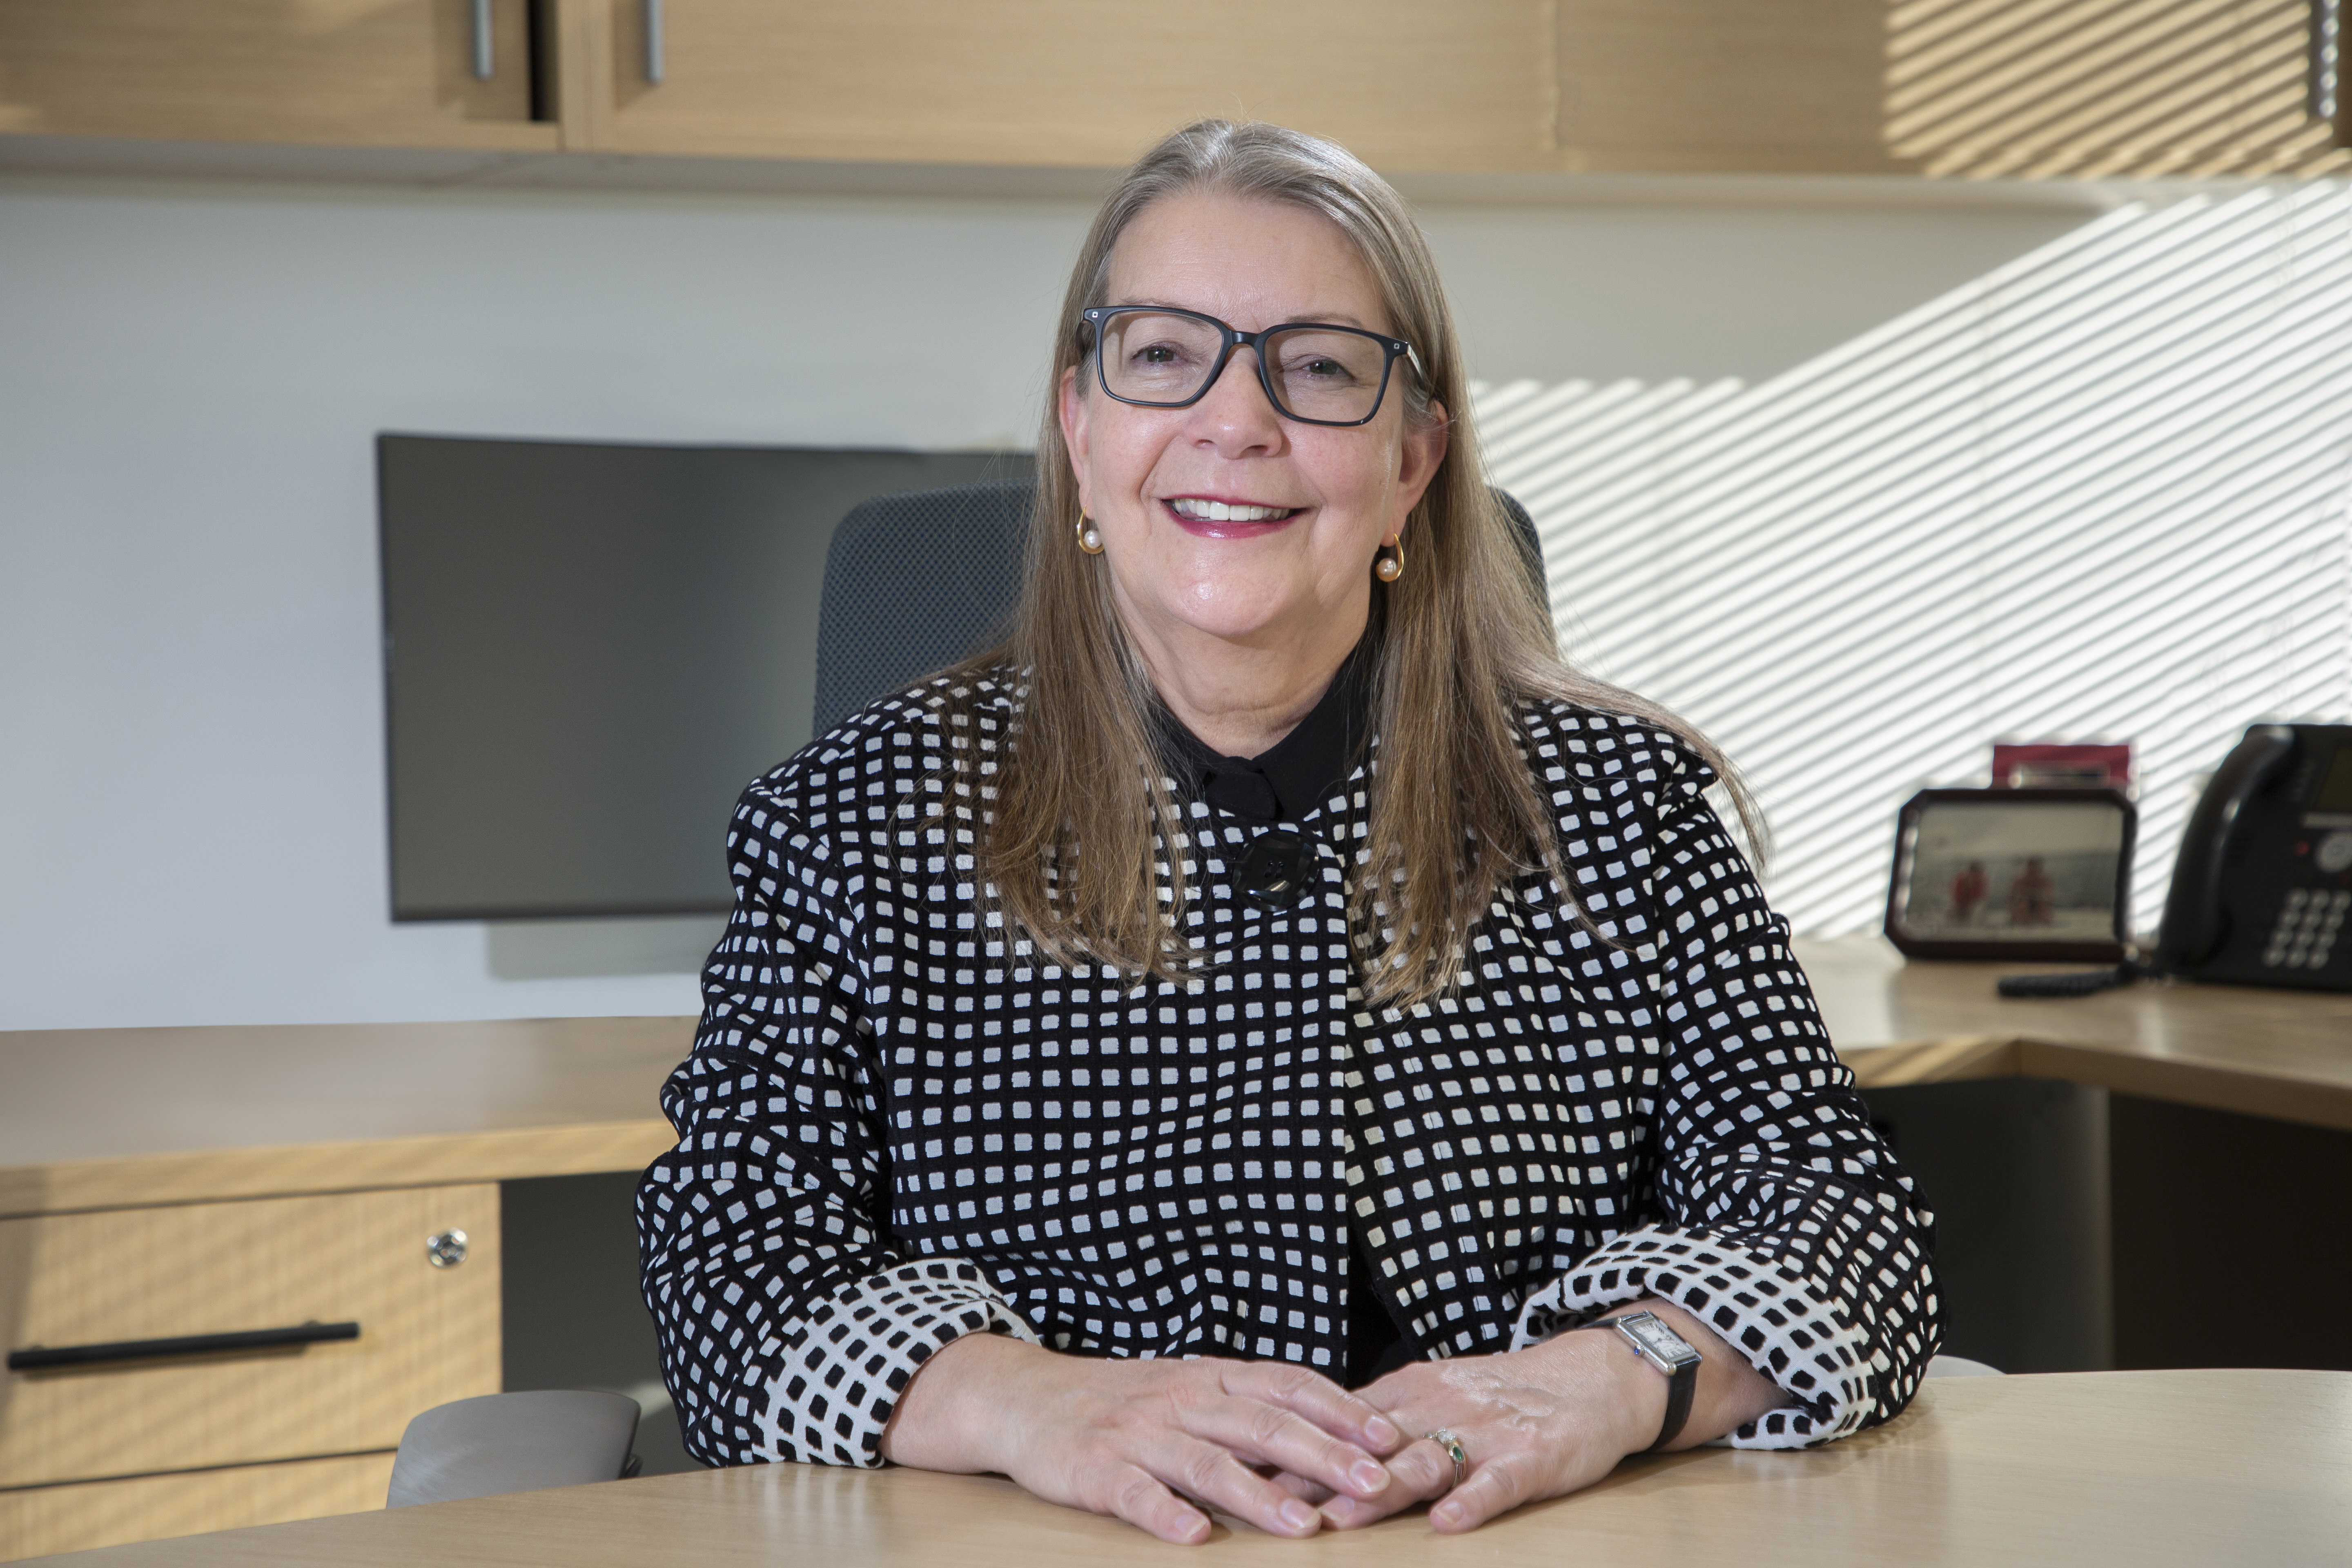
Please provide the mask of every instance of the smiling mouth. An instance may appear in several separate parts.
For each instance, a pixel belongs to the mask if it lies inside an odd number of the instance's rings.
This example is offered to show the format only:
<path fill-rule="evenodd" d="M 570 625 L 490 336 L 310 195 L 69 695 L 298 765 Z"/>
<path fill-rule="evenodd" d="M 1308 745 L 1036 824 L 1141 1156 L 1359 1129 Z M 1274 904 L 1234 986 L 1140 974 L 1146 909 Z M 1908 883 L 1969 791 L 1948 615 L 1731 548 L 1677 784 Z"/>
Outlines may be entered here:
<path fill-rule="evenodd" d="M 1300 509 L 1270 507 L 1220 501 L 1190 497 L 1169 498 L 1165 503 L 1181 518 L 1196 521 L 1226 521 L 1247 522 L 1282 521 L 1293 516 Z"/>

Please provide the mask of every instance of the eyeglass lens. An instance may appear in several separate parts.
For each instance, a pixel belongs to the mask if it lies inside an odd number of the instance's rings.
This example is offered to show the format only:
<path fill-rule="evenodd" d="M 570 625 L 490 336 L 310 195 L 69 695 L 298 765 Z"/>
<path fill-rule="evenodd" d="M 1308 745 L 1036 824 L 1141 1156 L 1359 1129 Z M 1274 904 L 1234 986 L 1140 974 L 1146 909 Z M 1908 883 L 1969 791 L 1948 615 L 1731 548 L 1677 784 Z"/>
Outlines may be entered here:
<path fill-rule="evenodd" d="M 1301 327 L 1275 334 L 1262 347 L 1267 381 L 1282 411 L 1298 418 L 1339 423 L 1368 419 L 1379 404 L 1388 354 L 1378 340 L 1345 331 Z M 1115 396 L 1140 403 L 1172 405 L 1185 404 L 1205 390 L 1224 362 L 1225 341 L 1215 324 L 1189 316 L 1135 310 L 1113 316 L 1102 323 L 1101 357 L 1105 384 Z"/>

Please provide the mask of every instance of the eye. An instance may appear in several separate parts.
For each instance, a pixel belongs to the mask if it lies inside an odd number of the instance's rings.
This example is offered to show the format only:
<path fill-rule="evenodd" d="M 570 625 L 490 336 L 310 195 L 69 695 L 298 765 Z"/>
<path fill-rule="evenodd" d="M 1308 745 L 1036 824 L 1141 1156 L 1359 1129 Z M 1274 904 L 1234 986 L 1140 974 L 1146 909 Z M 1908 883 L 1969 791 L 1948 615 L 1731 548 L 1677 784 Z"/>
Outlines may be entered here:
<path fill-rule="evenodd" d="M 1184 366 L 1196 363 L 1196 355 L 1187 345 L 1178 342 L 1162 339 L 1131 346 L 1126 352 L 1123 362 L 1132 371 L 1153 371 Z"/>
<path fill-rule="evenodd" d="M 1282 373 L 1286 377 L 1304 382 L 1320 381 L 1331 385 L 1358 380 L 1355 368 L 1342 359 L 1332 354 L 1309 352 L 1285 360 Z"/>

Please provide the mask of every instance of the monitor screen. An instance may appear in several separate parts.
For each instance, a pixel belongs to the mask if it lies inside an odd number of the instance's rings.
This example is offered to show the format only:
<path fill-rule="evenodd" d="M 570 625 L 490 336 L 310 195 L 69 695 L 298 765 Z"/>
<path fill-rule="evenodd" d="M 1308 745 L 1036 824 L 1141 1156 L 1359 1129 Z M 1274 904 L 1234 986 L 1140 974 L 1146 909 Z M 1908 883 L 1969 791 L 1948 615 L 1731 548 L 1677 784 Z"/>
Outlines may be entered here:
<path fill-rule="evenodd" d="M 1026 454 L 610 445 L 386 435 L 378 439 L 393 904 L 395 921 L 676 914 L 725 910 L 730 902 L 723 845 L 728 815 L 744 785 L 811 739 L 818 606 L 828 544 L 837 523 L 856 504 L 877 494 L 1029 476 Z"/>

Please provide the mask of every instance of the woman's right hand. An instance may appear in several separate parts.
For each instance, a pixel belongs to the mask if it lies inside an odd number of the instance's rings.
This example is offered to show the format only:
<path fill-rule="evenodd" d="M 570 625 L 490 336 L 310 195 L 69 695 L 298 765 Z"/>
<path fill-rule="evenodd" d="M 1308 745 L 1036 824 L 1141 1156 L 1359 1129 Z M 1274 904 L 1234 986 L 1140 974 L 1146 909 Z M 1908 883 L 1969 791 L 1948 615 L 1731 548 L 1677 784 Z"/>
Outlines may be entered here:
<path fill-rule="evenodd" d="M 1003 1473 L 1045 1500 L 1121 1518 L 1170 1542 L 1198 1543 L 1211 1530 L 1202 1503 L 1280 1536 L 1311 1536 L 1321 1525 L 1320 1512 L 1258 1468 L 1313 1481 L 1337 1493 L 1373 1500 L 1391 1483 L 1380 1458 L 1402 1447 L 1402 1434 L 1382 1413 L 1307 1368 L 1286 1363 L 1197 1359 L 1099 1359 L 1060 1354 L 1004 1335 L 971 1333 L 935 1352 L 902 1391 L 881 1443 L 881 1456 L 894 1463 L 943 1471 Z"/>

